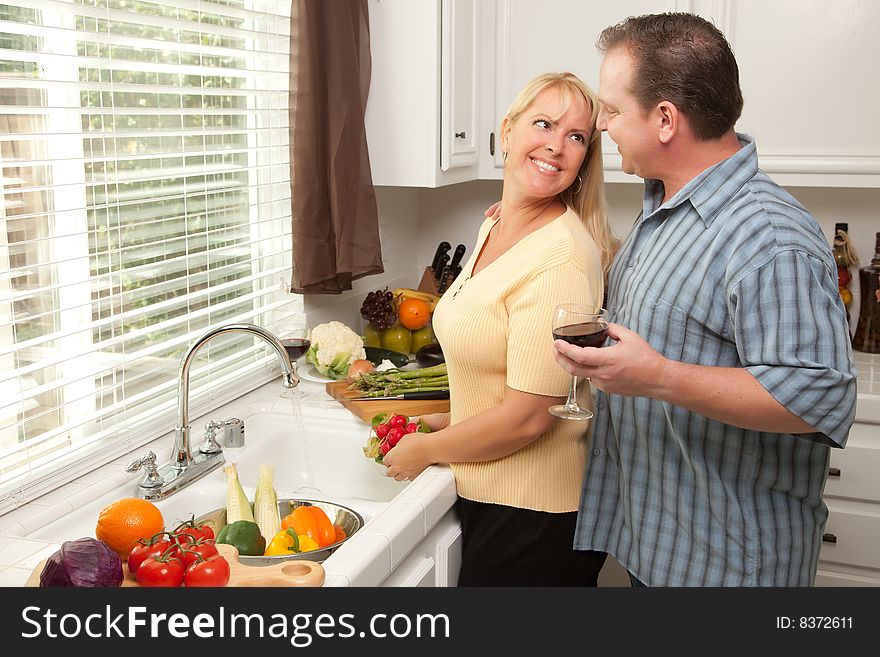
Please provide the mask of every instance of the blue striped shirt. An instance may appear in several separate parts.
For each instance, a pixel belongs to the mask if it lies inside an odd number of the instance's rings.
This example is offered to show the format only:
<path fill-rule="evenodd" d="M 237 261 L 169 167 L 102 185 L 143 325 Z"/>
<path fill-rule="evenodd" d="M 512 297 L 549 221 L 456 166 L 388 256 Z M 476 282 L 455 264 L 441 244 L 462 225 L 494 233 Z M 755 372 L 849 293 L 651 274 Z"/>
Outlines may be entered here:
<path fill-rule="evenodd" d="M 793 435 L 741 429 L 655 399 L 597 393 L 591 457 L 585 480 L 575 540 L 576 548 L 607 551 L 647 586 L 812 586 L 827 510 L 822 498 L 831 446 L 843 447 L 855 414 L 855 374 L 845 312 L 837 290 L 836 269 L 828 243 L 807 210 L 759 170 L 755 145 L 749 136 L 739 135 L 742 148 L 734 155 L 701 173 L 665 204 L 660 181 L 646 181 L 643 212 L 619 252 L 609 276 L 609 319 L 637 332 L 666 358 L 694 364 L 745 368 L 786 408 L 818 430 L 812 434 Z"/>

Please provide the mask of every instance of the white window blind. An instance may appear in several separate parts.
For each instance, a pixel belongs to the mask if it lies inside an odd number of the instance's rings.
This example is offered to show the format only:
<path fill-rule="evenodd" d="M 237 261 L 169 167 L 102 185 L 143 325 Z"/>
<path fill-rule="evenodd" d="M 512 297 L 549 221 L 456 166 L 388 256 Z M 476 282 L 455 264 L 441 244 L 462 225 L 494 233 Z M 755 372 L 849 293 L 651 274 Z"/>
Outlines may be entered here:
<path fill-rule="evenodd" d="M 278 316 L 301 310 L 301 299 L 283 292 L 291 268 L 288 111 L 290 0 L 17 0 L 0 5 L 0 333 L 0 511 L 25 501 L 103 460 L 113 458 L 175 427 L 178 362 L 193 340 L 215 325 L 246 321 L 271 329 Z M 192 368 L 191 408 L 214 406 L 277 375 L 277 355 L 241 334 L 214 340 Z"/>

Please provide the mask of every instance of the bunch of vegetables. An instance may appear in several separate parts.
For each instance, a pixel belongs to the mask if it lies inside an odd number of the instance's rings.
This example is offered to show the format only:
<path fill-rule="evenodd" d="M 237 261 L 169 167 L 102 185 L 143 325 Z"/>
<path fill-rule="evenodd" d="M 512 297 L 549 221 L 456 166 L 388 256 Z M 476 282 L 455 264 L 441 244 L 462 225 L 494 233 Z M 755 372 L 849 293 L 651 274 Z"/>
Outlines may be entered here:
<path fill-rule="evenodd" d="M 325 547 L 345 539 L 346 535 L 342 527 L 333 524 L 325 512 L 317 506 L 299 506 L 282 519 L 278 509 L 277 494 L 273 485 L 274 470 L 271 465 L 261 464 L 258 483 L 255 493 L 253 511 L 239 480 L 235 464 L 228 464 L 225 469 L 227 474 L 227 523 L 218 534 L 217 541 L 234 545 L 242 556 L 277 556 L 310 551 Z"/>
<path fill-rule="evenodd" d="M 231 572 L 229 563 L 216 549 L 214 532 L 208 524 L 197 525 L 192 519 L 182 523 L 173 532 L 161 532 L 146 540 L 141 540 L 128 555 L 128 569 L 141 587 L 222 587 L 228 584 Z"/>
<path fill-rule="evenodd" d="M 423 419 L 417 419 L 401 414 L 394 414 L 382 413 L 373 417 L 371 421 L 371 430 L 367 445 L 363 449 L 364 455 L 382 465 L 385 455 L 406 435 L 419 432 L 430 433 L 430 429 Z"/>
<path fill-rule="evenodd" d="M 337 321 L 332 321 L 315 326 L 310 333 L 311 346 L 306 354 L 306 360 L 322 375 L 337 380 L 346 378 L 349 367 L 355 360 L 365 359 L 364 342 L 362 338 L 346 325 Z"/>
<path fill-rule="evenodd" d="M 396 368 L 390 369 L 380 372 L 361 372 L 351 378 L 349 389 L 360 391 L 364 396 L 373 397 L 396 395 L 408 392 L 435 391 L 449 390 L 446 362 L 434 366 L 412 370 L 404 370 Z"/>

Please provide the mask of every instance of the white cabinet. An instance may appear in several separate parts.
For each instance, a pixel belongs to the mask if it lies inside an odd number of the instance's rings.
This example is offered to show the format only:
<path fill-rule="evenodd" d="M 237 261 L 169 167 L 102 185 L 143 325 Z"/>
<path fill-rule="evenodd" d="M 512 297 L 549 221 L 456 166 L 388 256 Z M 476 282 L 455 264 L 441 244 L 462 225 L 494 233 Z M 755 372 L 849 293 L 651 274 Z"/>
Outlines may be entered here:
<path fill-rule="evenodd" d="M 410 552 L 382 583 L 382 587 L 453 587 L 457 585 L 461 562 L 461 529 L 454 510 L 449 510 L 434 527 Z"/>
<path fill-rule="evenodd" d="M 497 131 L 501 119 L 517 93 L 529 80 L 543 73 L 569 71 L 581 77 L 594 92 L 598 90 L 598 75 L 601 58 L 594 44 L 602 28 L 616 23 L 631 15 L 671 11 L 688 11 L 693 3 L 686 0 L 624 0 L 617 2 L 584 2 L 580 0 L 542 0 L 538 1 L 496 0 L 495 17 L 496 27 L 495 84 L 490 131 Z M 603 152 L 607 182 L 642 181 L 621 171 L 620 157 L 614 144 L 607 136 L 603 136 Z M 489 163 L 483 166 L 482 175 L 486 178 L 502 178 L 503 161 L 500 148 L 494 148 L 494 154 L 483 154 Z"/>
<path fill-rule="evenodd" d="M 880 586 L 880 477 L 880 425 L 857 422 L 853 425 L 845 450 L 832 450 L 830 468 L 825 490 L 825 499 L 829 512 L 820 554 L 816 584 L 820 586 Z"/>
<path fill-rule="evenodd" d="M 600 56 L 594 45 L 601 30 L 631 15 L 669 11 L 691 11 L 713 20 L 729 39 L 738 60 L 745 107 L 736 129 L 756 136 L 761 167 L 782 185 L 877 187 L 880 183 L 880 131 L 876 127 L 876 115 L 880 100 L 880 58 L 876 53 L 876 38 L 880 30 L 880 4 L 870 0 L 766 0 L 762 2 L 735 2 L 731 0 L 625 0 L 613 3 L 588 3 L 577 0 L 496 0 L 495 14 L 496 34 L 495 88 L 490 131 L 494 129 L 516 92 L 531 78 L 543 72 L 569 70 L 579 75 L 595 90 L 598 86 Z M 607 181 L 640 181 L 620 170 L 620 158 L 611 139 L 602 137 Z M 483 178 L 501 178 L 500 148 L 493 157 L 484 154 Z"/>
<path fill-rule="evenodd" d="M 476 179 L 478 175 L 478 109 L 482 59 L 487 33 L 491 38 L 493 26 L 482 19 L 488 3 L 475 0 L 369 0 L 369 9 L 372 68 L 371 85 L 366 114 L 366 126 L 374 185 L 433 187 Z"/>

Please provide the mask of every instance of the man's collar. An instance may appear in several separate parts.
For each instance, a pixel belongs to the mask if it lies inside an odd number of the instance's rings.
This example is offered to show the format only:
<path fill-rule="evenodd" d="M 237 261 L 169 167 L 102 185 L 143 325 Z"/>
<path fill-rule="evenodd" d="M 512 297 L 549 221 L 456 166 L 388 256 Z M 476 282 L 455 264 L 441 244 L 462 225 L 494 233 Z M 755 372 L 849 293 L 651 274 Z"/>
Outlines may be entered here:
<path fill-rule="evenodd" d="M 662 182 L 658 180 L 646 180 L 643 213 L 646 218 L 653 214 L 662 210 L 669 211 L 685 202 L 690 202 L 708 227 L 721 209 L 726 204 L 732 193 L 739 189 L 758 172 L 758 164 L 755 142 L 748 134 L 736 133 L 742 148 L 728 158 L 706 169 L 689 182 L 673 197 L 661 205 L 664 189 Z"/>

